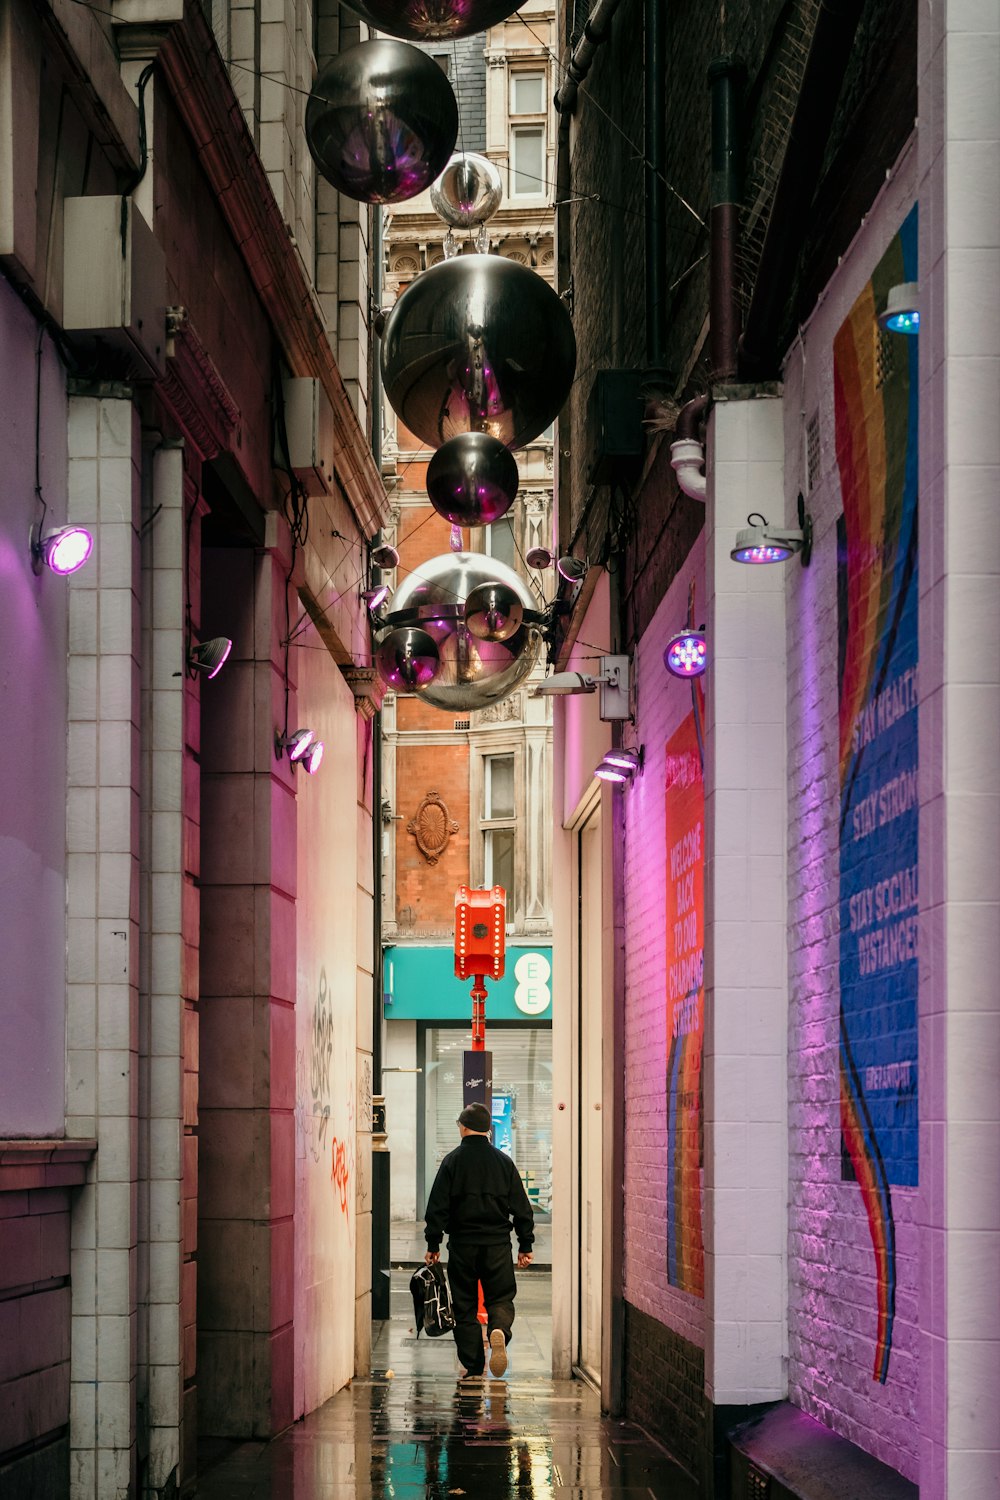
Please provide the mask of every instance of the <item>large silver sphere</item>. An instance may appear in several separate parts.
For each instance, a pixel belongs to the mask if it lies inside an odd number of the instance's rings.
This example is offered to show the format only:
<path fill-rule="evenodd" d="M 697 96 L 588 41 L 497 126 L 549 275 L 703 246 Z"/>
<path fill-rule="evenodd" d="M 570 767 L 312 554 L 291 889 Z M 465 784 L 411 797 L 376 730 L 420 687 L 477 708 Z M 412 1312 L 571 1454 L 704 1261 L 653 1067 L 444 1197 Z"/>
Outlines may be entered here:
<path fill-rule="evenodd" d="M 401 626 L 391 631 L 378 645 L 375 656 L 376 670 L 389 687 L 403 691 L 415 691 L 433 679 L 439 667 L 439 654 L 436 641 L 424 630 L 410 626 Z"/>
<path fill-rule="evenodd" d="M 503 195 L 501 176 L 496 166 L 486 158 L 474 153 L 460 153 L 452 157 L 442 174 L 432 186 L 430 192 L 431 204 L 438 216 L 451 226 L 458 228 L 470 228 L 484 224 L 493 217 L 501 203 Z"/>
<path fill-rule="evenodd" d="M 416 197 L 438 177 L 454 148 L 458 130 L 458 112 L 454 93 L 442 69 L 426 54 L 402 42 L 382 39 L 361 43 L 337 55 L 317 78 L 307 104 L 305 126 L 308 146 L 321 174 L 343 194 L 366 203 L 396 203 Z"/>
<path fill-rule="evenodd" d="M 417 277 L 400 297 L 387 318 L 381 349 L 381 370 L 388 401 L 409 430 L 433 449 L 460 433 L 482 430 L 513 449 L 532 441 L 555 419 L 572 386 L 577 349 L 571 321 L 563 302 L 539 275 L 517 262 L 495 255 L 461 255 L 436 264 Z"/>
<path fill-rule="evenodd" d="M 465 620 L 466 603 L 476 590 L 489 583 L 505 585 L 511 607 L 516 603 L 530 617 L 538 607 L 525 582 L 508 566 L 481 554 L 463 552 L 442 554 L 423 563 L 408 576 L 390 600 L 386 622 L 396 631 L 408 624 L 434 638 L 439 654 L 439 667 L 430 681 L 413 689 L 423 701 L 447 711 L 481 709 L 508 696 L 534 666 L 540 637 L 536 624 L 522 621 L 515 633 L 506 640 L 481 640 L 472 635 Z"/>
<path fill-rule="evenodd" d="M 379 30 L 412 40 L 429 40 L 460 37 L 479 33 L 507 18 L 518 8 L 519 0 L 348 0 L 349 6 Z"/>
<path fill-rule="evenodd" d="M 516 461 L 508 448 L 496 438 L 480 432 L 466 432 L 453 437 L 439 448 L 432 458 L 427 470 L 426 487 L 434 509 L 454 525 L 465 527 L 489 525 L 504 515 L 510 508 L 517 494 L 519 477 Z"/>

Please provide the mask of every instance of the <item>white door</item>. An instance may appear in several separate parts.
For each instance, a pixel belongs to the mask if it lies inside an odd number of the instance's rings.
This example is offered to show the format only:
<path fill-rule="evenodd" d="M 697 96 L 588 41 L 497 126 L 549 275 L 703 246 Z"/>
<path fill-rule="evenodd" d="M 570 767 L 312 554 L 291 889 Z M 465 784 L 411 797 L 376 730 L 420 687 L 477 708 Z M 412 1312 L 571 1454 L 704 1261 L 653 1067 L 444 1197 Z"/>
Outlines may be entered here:
<path fill-rule="evenodd" d="M 601 1375 L 603 1199 L 602 1038 L 602 859 L 601 820 L 599 808 L 581 827 L 578 834 L 579 926 L 578 1005 L 579 1077 L 578 1142 L 579 1184 L 578 1256 L 579 1278 L 578 1294 L 579 1366 L 600 1386 Z"/>

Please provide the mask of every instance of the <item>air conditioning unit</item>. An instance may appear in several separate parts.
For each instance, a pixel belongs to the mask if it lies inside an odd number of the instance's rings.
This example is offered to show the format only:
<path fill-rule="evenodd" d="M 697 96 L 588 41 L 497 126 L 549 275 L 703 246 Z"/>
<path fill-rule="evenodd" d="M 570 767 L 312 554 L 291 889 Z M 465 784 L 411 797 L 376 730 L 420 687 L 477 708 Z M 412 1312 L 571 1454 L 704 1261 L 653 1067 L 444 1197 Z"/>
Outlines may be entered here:
<path fill-rule="evenodd" d="M 590 396 L 589 430 L 592 435 L 591 463 L 589 477 L 593 483 L 608 483 L 622 467 L 638 463 L 644 451 L 642 372 L 636 369 L 616 370 L 598 370 Z"/>
<path fill-rule="evenodd" d="M 64 244 L 63 327 L 70 335 L 105 344 L 126 357 L 128 373 L 147 378 L 165 373 L 166 264 L 162 248 L 133 200 L 118 195 L 68 198 L 64 202 Z"/>
<path fill-rule="evenodd" d="M 320 379 L 312 377 L 288 377 L 283 380 L 284 416 L 289 458 L 293 472 L 309 495 L 331 493 L 334 486 L 334 414 Z M 281 450 L 280 441 L 276 441 L 276 463 L 284 468 L 285 455 Z"/>

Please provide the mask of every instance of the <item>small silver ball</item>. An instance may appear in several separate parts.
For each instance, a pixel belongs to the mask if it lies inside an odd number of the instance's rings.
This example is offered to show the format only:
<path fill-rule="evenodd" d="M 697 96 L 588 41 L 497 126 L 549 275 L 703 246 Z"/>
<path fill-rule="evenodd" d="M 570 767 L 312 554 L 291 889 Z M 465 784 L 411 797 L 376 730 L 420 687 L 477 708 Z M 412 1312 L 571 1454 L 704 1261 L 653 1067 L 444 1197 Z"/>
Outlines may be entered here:
<path fill-rule="evenodd" d="M 321 174 L 341 192 L 356 200 L 374 203 L 394 203 L 409 200 L 424 191 L 440 174 L 454 148 L 458 130 L 458 112 L 454 93 L 443 71 L 427 54 L 400 41 L 381 39 L 358 44 L 335 56 L 316 80 L 307 104 L 305 126 L 308 146 Z"/>
<path fill-rule="evenodd" d="M 434 679 L 440 667 L 440 654 L 436 640 L 425 630 L 410 626 L 394 628 L 379 644 L 376 651 L 376 669 L 388 686 L 400 691 L 416 691 Z"/>
<path fill-rule="evenodd" d="M 459 153 L 453 157 L 430 190 L 431 204 L 438 216 L 451 226 L 458 228 L 471 228 L 485 223 L 494 216 L 502 201 L 503 195 L 501 176 L 496 166 L 485 157 L 474 153 Z"/>
<path fill-rule="evenodd" d="M 524 609 L 520 597 L 506 584 L 492 580 L 473 588 L 467 598 L 465 608 L 465 622 L 469 632 L 479 640 L 490 641 L 505 641 L 513 637 L 522 626 Z"/>
<path fill-rule="evenodd" d="M 435 510 L 454 525 L 465 527 L 489 525 L 507 513 L 516 498 L 519 480 L 517 463 L 507 447 L 497 439 L 481 432 L 460 433 L 440 447 L 429 463 L 426 478 L 427 491 Z"/>

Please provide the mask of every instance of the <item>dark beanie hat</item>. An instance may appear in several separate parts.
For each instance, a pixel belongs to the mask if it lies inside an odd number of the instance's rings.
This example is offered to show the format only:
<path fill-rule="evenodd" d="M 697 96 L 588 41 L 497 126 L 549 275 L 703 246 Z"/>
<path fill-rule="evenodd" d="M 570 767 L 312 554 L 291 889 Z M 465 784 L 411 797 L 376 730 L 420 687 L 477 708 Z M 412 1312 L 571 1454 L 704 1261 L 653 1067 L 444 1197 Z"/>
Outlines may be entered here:
<path fill-rule="evenodd" d="M 482 1103 L 473 1103 L 462 1110 L 458 1118 L 458 1123 L 475 1132 L 484 1133 L 491 1131 L 492 1123 L 490 1113 Z"/>

